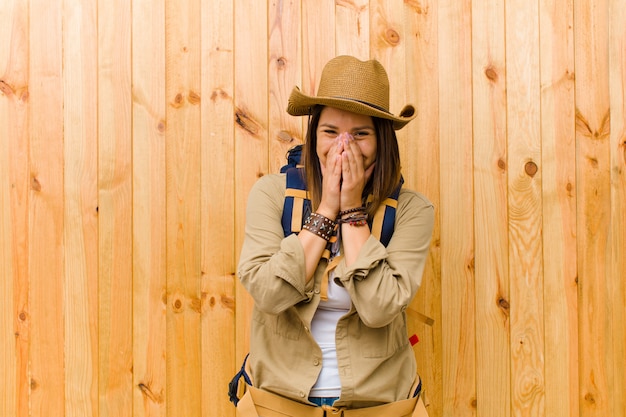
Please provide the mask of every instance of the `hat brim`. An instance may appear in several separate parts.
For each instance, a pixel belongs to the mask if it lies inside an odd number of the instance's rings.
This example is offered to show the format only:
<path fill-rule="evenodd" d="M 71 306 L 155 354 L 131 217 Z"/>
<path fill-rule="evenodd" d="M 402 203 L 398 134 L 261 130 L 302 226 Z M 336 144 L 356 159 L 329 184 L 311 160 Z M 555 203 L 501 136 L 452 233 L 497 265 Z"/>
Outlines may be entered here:
<path fill-rule="evenodd" d="M 288 101 L 287 111 L 290 115 L 297 116 L 309 115 L 315 105 L 319 105 L 328 106 L 368 116 L 391 120 L 393 123 L 394 130 L 399 130 L 416 117 L 417 114 L 414 107 L 410 104 L 405 106 L 400 113 L 396 116 L 384 110 L 377 108 L 365 103 L 346 98 L 336 97 L 324 97 L 310 96 L 302 93 L 298 87 L 294 87 Z"/>

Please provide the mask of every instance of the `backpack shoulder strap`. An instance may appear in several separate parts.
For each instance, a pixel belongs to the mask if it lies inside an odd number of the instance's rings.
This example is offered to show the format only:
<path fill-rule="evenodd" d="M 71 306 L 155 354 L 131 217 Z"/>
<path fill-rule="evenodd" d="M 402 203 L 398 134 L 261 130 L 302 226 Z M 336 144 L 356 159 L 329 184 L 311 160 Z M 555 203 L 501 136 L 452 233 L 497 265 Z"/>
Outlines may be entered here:
<path fill-rule="evenodd" d="M 290 167 L 285 170 L 286 176 L 286 186 L 282 217 L 282 223 L 284 235 L 287 236 L 293 233 L 299 233 L 302 228 L 303 221 L 307 218 L 311 211 L 311 203 L 305 182 L 303 168 L 299 167 Z"/>
<path fill-rule="evenodd" d="M 387 197 L 380 206 L 374 216 L 371 226 L 371 231 L 373 235 L 379 239 L 384 246 L 387 246 L 392 237 L 395 225 L 395 219 L 399 194 L 404 182 L 402 177 L 399 184 L 391 195 Z"/>
<path fill-rule="evenodd" d="M 304 175 L 304 170 L 301 164 L 302 143 L 290 149 L 287 153 L 287 164 L 282 167 L 280 172 L 286 174 L 286 186 L 282 217 L 284 236 L 301 232 L 303 222 L 311 212 L 311 203 Z M 392 237 L 395 225 L 395 218 L 399 194 L 404 182 L 402 177 L 398 186 L 390 196 L 382 203 L 369 226 L 373 235 L 380 240 L 383 245 L 387 246 Z"/>

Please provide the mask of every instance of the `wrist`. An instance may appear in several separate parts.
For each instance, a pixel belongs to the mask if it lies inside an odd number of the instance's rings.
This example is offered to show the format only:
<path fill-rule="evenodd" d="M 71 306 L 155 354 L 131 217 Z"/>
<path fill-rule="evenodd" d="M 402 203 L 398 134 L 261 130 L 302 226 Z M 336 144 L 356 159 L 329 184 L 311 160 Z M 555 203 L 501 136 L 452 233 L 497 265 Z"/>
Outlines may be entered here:
<path fill-rule="evenodd" d="M 317 212 L 312 212 L 309 216 L 304 222 L 302 228 L 304 230 L 306 230 L 327 241 L 329 241 L 334 234 L 337 227 L 337 223 L 333 220 Z"/>
<path fill-rule="evenodd" d="M 320 205 L 315 212 L 321 215 L 330 219 L 334 219 L 337 217 L 338 213 L 338 208 L 334 209 L 325 205 L 321 204 Z"/>

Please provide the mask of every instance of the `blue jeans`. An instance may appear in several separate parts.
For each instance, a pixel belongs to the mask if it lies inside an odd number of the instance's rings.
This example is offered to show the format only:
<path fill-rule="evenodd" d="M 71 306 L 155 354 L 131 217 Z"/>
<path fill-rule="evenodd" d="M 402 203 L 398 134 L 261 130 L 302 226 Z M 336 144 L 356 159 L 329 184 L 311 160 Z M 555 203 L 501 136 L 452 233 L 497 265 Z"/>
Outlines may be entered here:
<path fill-rule="evenodd" d="M 325 405 L 332 406 L 335 401 L 338 400 L 338 397 L 309 397 L 309 401 L 310 401 L 319 406 Z"/>

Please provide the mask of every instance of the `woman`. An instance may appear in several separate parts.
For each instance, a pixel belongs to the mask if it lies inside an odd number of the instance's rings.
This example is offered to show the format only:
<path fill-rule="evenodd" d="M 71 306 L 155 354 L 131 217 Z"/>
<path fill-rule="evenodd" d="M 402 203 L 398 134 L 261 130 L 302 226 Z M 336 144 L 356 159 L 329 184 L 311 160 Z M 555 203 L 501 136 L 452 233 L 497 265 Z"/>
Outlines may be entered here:
<path fill-rule="evenodd" d="M 281 225 L 286 189 L 286 174 L 265 175 L 252 188 L 247 206 L 245 236 L 238 269 L 240 280 L 254 299 L 249 364 L 255 387 L 304 404 L 352 409 L 381 405 L 410 398 L 416 377 L 416 362 L 407 334 L 405 311 L 418 289 L 426 260 L 434 221 L 433 206 L 424 196 L 403 187 L 391 205 L 395 215 L 392 234 L 386 246 L 370 230 L 373 220 L 401 185 L 399 153 L 395 132 L 415 117 L 414 108 L 407 104 L 398 117 L 389 112 L 389 84 L 386 72 L 378 60 L 362 61 L 350 56 L 340 56 L 329 61 L 323 70 L 317 96 L 306 96 L 296 86 L 290 96 L 287 112 L 296 116 L 308 115 L 310 120 L 303 152 L 304 180 L 310 196 L 311 212 L 305 211 L 301 232 L 288 234 Z"/>

